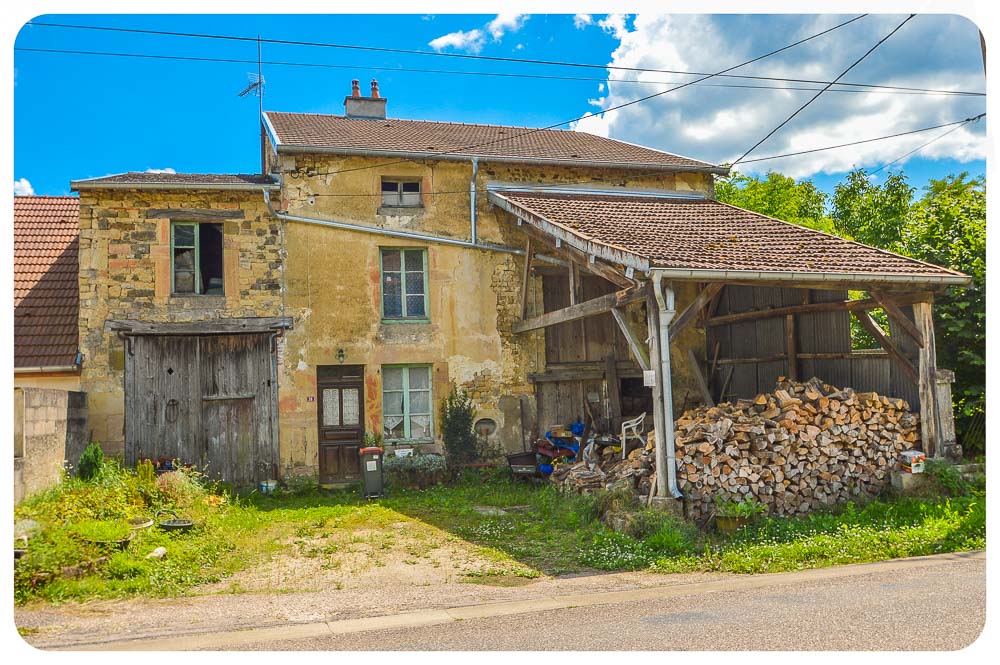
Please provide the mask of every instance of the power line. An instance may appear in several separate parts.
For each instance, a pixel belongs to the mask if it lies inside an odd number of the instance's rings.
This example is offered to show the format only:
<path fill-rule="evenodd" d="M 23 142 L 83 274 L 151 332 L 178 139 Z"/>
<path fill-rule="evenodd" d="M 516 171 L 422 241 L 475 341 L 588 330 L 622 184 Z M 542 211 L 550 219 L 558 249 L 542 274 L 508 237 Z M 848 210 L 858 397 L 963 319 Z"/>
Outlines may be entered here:
<path fill-rule="evenodd" d="M 818 98 L 831 86 L 848 73 L 865 59 L 881 45 L 900 29 L 909 21 L 915 17 L 915 14 L 911 14 L 886 36 L 881 39 L 874 45 L 863 55 L 855 61 L 835 79 L 795 111 L 750 148 L 738 159 L 733 162 L 734 166 L 739 163 L 746 157 L 783 127 Z"/>
<path fill-rule="evenodd" d="M 393 73 L 397 72 L 530 79 L 636 84 L 677 85 L 683 82 L 677 81 L 631 79 L 609 79 L 605 77 L 593 77 L 455 70 L 363 65 L 348 65 L 287 61 L 261 61 L 261 65 L 352 70 L 366 70 Z M 257 60 L 245 59 L 115 52 L 21 47 L 14 47 L 15 51 L 38 53 L 110 57 L 231 64 L 257 64 Z M 867 94 L 910 95 L 984 96 L 985 93 L 954 91 L 888 89 L 882 90 L 855 88 L 832 88 L 827 92 Z M 800 91 L 816 91 L 822 88 L 791 86 L 739 84 L 734 83 L 697 83 L 698 86 L 726 88 Z"/>
<path fill-rule="evenodd" d="M 819 37 L 856 21 L 859 16 L 793 43 L 782 47 L 725 69 L 717 73 L 671 88 L 601 110 L 605 113 L 641 103 L 711 78 L 715 76 L 756 62 L 799 45 L 805 42 Z M 590 115 L 586 115 L 519 133 L 511 136 L 466 146 L 453 150 L 429 153 L 429 157 L 451 154 L 457 154 L 475 148 L 520 138 L 582 120 Z M 375 165 L 330 171 L 331 175 L 341 173 L 385 167 L 410 161 L 405 159 Z"/>
<path fill-rule="evenodd" d="M 401 54 L 540 65 L 640 72 L 648 72 L 698 76 L 748 79 L 824 85 L 831 82 L 817 80 L 747 75 L 735 75 L 666 69 L 632 67 L 587 63 L 453 53 L 446 53 L 383 47 L 341 44 L 337 43 L 261 38 L 262 43 L 297 46 L 343 49 Z M 257 37 L 144 29 L 42 22 L 28 22 L 28 26 L 100 31 L 246 42 L 256 42 Z M 840 86 L 934 93 L 984 96 L 985 93 L 859 83 L 836 82 Z M 851 23 L 868 15 L 863 14 L 847 21 Z"/>
<path fill-rule="evenodd" d="M 868 143 L 915 134 L 951 126 L 977 121 L 987 114 L 983 113 L 976 116 L 952 122 L 884 136 L 835 145 L 789 153 L 745 160 L 740 163 L 745 164 L 813 153 Z"/>
<path fill-rule="evenodd" d="M 971 118 L 933 138 L 914 149 L 870 172 L 869 176 L 879 172 L 892 164 L 900 161 L 919 151 L 933 143 L 943 138 L 949 134 L 959 129 L 963 126 L 968 123 L 977 121 L 987 114 L 983 113 L 978 116 Z"/>

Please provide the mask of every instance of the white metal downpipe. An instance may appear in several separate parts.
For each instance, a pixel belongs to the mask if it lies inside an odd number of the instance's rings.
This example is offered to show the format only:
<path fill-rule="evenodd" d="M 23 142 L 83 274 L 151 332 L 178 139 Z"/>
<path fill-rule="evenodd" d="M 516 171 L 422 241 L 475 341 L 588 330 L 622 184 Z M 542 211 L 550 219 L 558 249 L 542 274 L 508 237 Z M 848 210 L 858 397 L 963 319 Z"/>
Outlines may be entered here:
<path fill-rule="evenodd" d="M 665 497 L 668 489 L 673 498 L 683 497 L 677 486 L 676 476 L 675 443 L 672 389 L 670 366 L 669 326 L 675 315 L 675 294 L 671 283 L 663 284 L 663 275 L 654 272 L 652 279 L 659 316 L 659 358 L 662 381 L 660 392 L 663 404 L 663 450 L 665 454 L 657 456 L 657 478 L 667 478 L 666 486 L 658 482 L 658 496 Z"/>
<path fill-rule="evenodd" d="M 470 210 L 471 232 L 471 240 L 473 244 L 477 244 L 477 224 L 476 203 L 478 168 L 478 158 L 473 157 L 471 161 L 472 165 L 472 176 L 470 184 Z"/>

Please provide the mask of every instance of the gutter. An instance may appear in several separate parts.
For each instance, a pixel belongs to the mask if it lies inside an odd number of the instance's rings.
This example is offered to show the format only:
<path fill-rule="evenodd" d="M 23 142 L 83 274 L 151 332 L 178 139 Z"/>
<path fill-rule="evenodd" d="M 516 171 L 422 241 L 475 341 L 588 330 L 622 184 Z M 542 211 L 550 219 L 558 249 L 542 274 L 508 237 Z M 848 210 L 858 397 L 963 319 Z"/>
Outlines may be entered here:
<path fill-rule="evenodd" d="M 668 279 L 679 279 L 709 281 L 777 281 L 800 282 L 847 282 L 903 284 L 924 284 L 965 285 L 971 283 L 972 278 L 966 275 L 888 274 L 780 271 L 753 271 L 663 268 L 650 267 L 646 273 L 652 275 L 660 275 Z"/>
<path fill-rule="evenodd" d="M 128 183 L 116 182 L 100 183 L 84 181 L 70 182 L 71 191 L 94 190 L 163 190 L 167 189 L 182 190 L 222 190 L 245 191 L 277 190 L 281 188 L 278 183 L 268 184 L 236 183 L 158 183 L 151 182 L 139 183 Z"/>
<path fill-rule="evenodd" d="M 79 365 L 62 365 L 64 366 L 32 367 L 18 367 L 14 368 L 14 375 L 23 374 L 59 373 L 78 373 L 81 368 Z"/>
<path fill-rule="evenodd" d="M 461 239 L 436 236 L 379 227 L 374 227 L 333 220 L 313 218 L 279 212 L 275 210 L 270 200 L 269 192 L 264 191 L 264 200 L 270 214 L 278 219 L 285 221 L 291 221 L 391 237 L 403 238 L 425 242 L 507 253 L 518 255 L 523 255 L 525 250 L 490 243 L 476 242 Z M 564 261 L 536 253 L 535 259 L 564 266 Z"/>
<path fill-rule="evenodd" d="M 596 160 L 568 159 L 555 159 L 462 154 L 427 151 L 412 151 L 339 147 L 305 146 L 279 144 L 276 149 L 278 153 L 293 154 L 332 154 L 373 157 L 401 158 L 419 160 L 469 161 L 476 159 L 499 163 L 535 164 L 601 168 L 615 168 L 631 171 L 680 172 L 704 172 L 721 175 L 729 175 L 729 168 L 710 165 L 669 165 L 653 163 L 627 162 L 615 162 Z"/>
<path fill-rule="evenodd" d="M 660 393 L 663 404 L 663 425 L 662 446 L 656 453 L 657 479 L 667 478 L 667 483 L 658 482 L 658 496 L 667 497 L 667 489 L 676 500 L 683 497 L 677 486 L 676 475 L 675 441 L 672 386 L 670 364 L 669 326 L 676 313 L 675 308 L 675 295 L 672 286 L 668 281 L 664 287 L 662 274 L 654 274 L 653 281 L 654 293 L 659 312 L 659 358 L 662 382 Z"/>

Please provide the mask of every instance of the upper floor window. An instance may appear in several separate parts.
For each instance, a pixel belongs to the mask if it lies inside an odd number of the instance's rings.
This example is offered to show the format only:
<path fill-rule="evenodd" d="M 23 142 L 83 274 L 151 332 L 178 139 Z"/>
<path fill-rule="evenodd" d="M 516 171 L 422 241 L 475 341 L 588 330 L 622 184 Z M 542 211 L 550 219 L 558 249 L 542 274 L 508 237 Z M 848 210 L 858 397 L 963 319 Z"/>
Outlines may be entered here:
<path fill-rule="evenodd" d="M 224 295 L 223 278 L 223 228 L 221 224 L 207 223 L 173 222 L 171 226 L 171 253 L 172 293 L 188 295 Z"/>
<path fill-rule="evenodd" d="M 421 192 L 421 181 L 416 179 L 404 179 L 383 177 L 381 181 L 381 207 L 422 207 Z"/>
<path fill-rule="evenodd" d="M 382 319 L 387 320 L 426 320 L 428 315 L 427 300 L 427 253 L 425 249 L 397 249 L 384 248 L 380 249 L 382 288 Z"/>

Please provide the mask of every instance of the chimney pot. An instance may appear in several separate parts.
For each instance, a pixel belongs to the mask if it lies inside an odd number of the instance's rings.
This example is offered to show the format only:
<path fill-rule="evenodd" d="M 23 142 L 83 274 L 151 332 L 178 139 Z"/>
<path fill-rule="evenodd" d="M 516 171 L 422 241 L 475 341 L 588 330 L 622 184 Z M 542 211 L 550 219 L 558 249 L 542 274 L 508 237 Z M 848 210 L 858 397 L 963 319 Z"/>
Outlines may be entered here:
<path fill-rule="evenodd" d="M 371 98 L 379 98 L 380 96 L 378 87 L 378 83 L 376 79 L 371 79 Z"/>
<path fill-rule="evenodd" d="M 360 97 L 360 81 L 356 79 L 352 81 L 352 97 Z"/>

